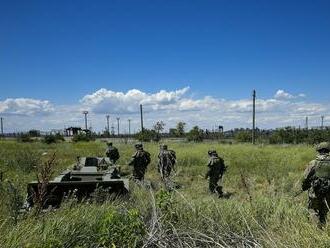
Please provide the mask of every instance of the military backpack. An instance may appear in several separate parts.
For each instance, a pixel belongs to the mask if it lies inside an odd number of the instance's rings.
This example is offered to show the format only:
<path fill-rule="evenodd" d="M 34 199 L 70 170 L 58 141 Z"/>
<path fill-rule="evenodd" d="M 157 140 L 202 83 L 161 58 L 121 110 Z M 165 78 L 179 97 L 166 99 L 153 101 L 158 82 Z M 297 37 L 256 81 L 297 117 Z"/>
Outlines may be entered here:
<path fill-rule="evenodd" d="M 329 157 L 326 159 L 318 159 L 314 162 L 316 163 L 315 168 L 315 172 L 313 176 L 313 181 L 312 179 L 311 185 L 315 193 L 320 196 L 330 193 L 330 161 Z"/>

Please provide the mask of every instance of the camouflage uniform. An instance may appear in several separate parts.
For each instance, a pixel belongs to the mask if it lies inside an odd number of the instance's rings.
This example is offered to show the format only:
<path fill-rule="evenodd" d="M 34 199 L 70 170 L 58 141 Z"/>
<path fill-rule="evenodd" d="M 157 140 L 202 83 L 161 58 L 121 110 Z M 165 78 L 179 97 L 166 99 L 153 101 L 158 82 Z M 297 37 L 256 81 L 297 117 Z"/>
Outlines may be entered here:
<path fill-rule="evenodd" d="M 308 207 L 312 217 L 317 223 L 321 228 L 326 222 L 327 214 L 329 210 L 330 198 L 330 157 L 329 153 L 330 149 L 329 143 L 323 142 L 318 145 L 316 149 L 319 153 L 315 160 L 311 161 L 305 171 L 304 176 L 302 183 L 302 190 L 304 191 L 308 190 Z"/>
<path fill-rule="evenodd" d="M 216 151 L 213 150 L 208 152 L 208 153 L 210 157 L 208 165 L 208 171 L 205 177 L 206 179 L 209 178 L 209 189 L 211 193 L 218 193 L 220 198 L 223 196 L 222 186 L 218 186 L 218 182 L 222 177 L 225 171 L 226 171 L 226 167 L 223 159 L 219 157 Z"/>
<path fill-rule="evenodd" d="M 140 181 L 144 180 L 144 177 L 147 167 L 151 160 L 150 157 L 150 153 L 147 153 L 149 152 L 143 150 L 143 148 L 142 144 L 137 144 L 135 145 L 136 151 L 134 155 L 133 155 L 129 165 L 133 166 L 133 176 L 135 180 L 139 180 Z"/>
<path fill-rule="evenodd" d="M 106 156 L 109 157 L 110 161 L 114 163 L 116 163 L 116 162 L 120 157 L 118 150 L 116 147 L 112 146 L 112 143 L 108 143 L 108 147 L 106 151 Z"/>
<path fill-rule="evenodd" d="M 162 145 L 158 156 L 159 160 L 158 166 L 158 170 L 160 173 L 163 180 L 169 178 L 171 173 L 172 169 L 174 170 L 174 166 L 176 162 L 176 155 L 175 151 L 171 150 L 168 150 L 168 149 L 167 145 Z"/>

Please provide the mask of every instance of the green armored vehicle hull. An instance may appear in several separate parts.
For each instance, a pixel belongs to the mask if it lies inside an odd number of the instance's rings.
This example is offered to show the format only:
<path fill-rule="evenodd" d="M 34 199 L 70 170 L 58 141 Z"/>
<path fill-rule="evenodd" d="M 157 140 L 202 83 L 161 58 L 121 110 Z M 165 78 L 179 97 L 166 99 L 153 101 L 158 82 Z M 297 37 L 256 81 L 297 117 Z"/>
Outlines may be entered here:
<path fill-rule="evenodd" d="M 28 184 L 27 189 L 28 194 L 25 207 L 29 209 L 34 205 L 37 198 L 36 195 L 44 194 L 43 199 L 44 204 L 43 205 L 44 208 L 58 208 L 65 197 L 71 196 L 76 198 L 79 201 L 90 198 L 97 188 L 110 195 L 123 195 L 129 192 L 129 181 L 120 177 L 120 167 L 112 164 L 109 158 L 97 157 L 83 157 L 78 159 L 77 163 L 73 165 L 73 169 L 64 171 L 53 180 L 47 183 L 43 189 L 41 184 L 36 181 L 34 181 Z"/>

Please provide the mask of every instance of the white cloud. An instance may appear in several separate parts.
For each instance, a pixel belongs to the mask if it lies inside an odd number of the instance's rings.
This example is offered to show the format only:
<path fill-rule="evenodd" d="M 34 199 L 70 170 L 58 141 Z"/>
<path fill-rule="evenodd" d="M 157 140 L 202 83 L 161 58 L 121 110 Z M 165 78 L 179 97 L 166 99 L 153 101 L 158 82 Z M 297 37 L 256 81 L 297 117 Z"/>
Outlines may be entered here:
<path fill-rule="evenodd" d="M 9 98 L 3 101 L 0 101 L 0 113 L 4 114 L 21 115 L 25 115 L 29 116 L 43 114 L 48 114 L 54 111 L 54 107 L 53 106 L 50 102 L 46 100 L 42 100 L 26 98 L 17 98 L 15 99 Z"/>
<path fill-rule="evenodd" d="M 187 97 L 186 94 L 189 89 L 188 87 L 183 89 L 175 91 L 162 91 L 155 93 L 147 93 L 137 90 L 131 90 L 126 93 L 109 91 L 110 90 L 102 89 L 85 97 L 80 101 L 93 112 L 99 114 L 111 113 L 125 116 L 131 114 L 136 114 L 135 118 L 139 118 L 137 115 L 139 109 L 138 106 L 141 102 L 147 111 L 146 122 L 151 127 L 153 122 L 159 120 L 163 120 L 168 123 L 168 126 L 174 126 L 179 119 L 187 122 L 188 126 L 199 125 L 203 127 L 208 127 L 218 125 L 223 125 L 228 128 L 237 127 L 249 127 L 251 122 L 252 100 L 250 99 L 229 100 L 223 99 L 219 99 L 209 96 L 198 99 Z M 295 96 L 282 90 L 278 90 L 273 98 L 264 99 L 259 97 L 256 102 L 257 116 L 257 124 L 263 128 L 276 127 L 286 125 L 296 125 L 299 121 L 303 121 L 306 115 L 311 118 L 319 118 L 319 115 L 330 112 L 330 110 L 325 104 L 300 101 L 306 95 L 300 94 Z"/>
<path fill-rule="evenodd" d="M 274 98 L 280 100 L 289 100 L 298 98 L 302 98 L 306 97 L 306 95 L 301 93 L 297 95 L 293 95 L 281 89 L 280 89 L 275 93 Z"/>
<path fill-rule="evenodd" d="M 195 98 L 187 94 L 189 87 L 181 89 L 172 91 L 162 90 L 158 92 L 150 93 L 135 89 L 130 90 L 125 93 L 102 89 L 82 97 L 79 104 L 54 107 L 47 101 L 32 99 L 8 99 L 0 103 L 0 113 L 6 113 L 17 114 L 11 117 L 12 123 L 18 130 L 36 128 L 46 130 L 68 126 L 84 126 L 84 120 L 81 110 L 89 110 L 88 118 L 89 124 L 94 130 L 99 131 L 103 130 L 106 124 L 105 114 L 110 114 L 110 123 L 116 127 L 116 117 L 120 117 L 121 132 L 123 133 L 128 130 L 128 119 L 132 119 L 132 131 L 139 131 L 139 104 L 143 104 L 145 112 L 144 119 L 145 127 L 150 128 L 157 120 L 163 120 L 166 124 L 166 128 L 174 127 L 179 120 L 187 123 L 187 129 L 197 124 L 203 128 L 211 128 L 218 125 L 222 125 L 227 129 L 238 127 L 251 127 L 252 98 L 234 100 L 217 98 L 210 96 Z M 292 125 L 304 125 L 305 117 L 309 116 L 311 126 L 319 125 L 321 115 L 325 115 L 325 125 L 329 125 L 330 108 L 328 104 L 307 101 L 303 94 L 293 95 L 282 90 L 278 90 L 272 98 L 257 98 L 256 104 L 257 118 L 257 126 L 261 128 L 271 128 Z M 43 114 L 40 118 L 34 116 Z"/>
<path fill-rule="evenodd" d="M 125 93 L 121 92 L 116 92 L 109 90 L 103 88 L 91 94 L 84 96 L 80 101 L 85 109 L 88 109 L 96 113 L 132 113 L 137 112 L 139 108 L 139 104 L 142 104 L 146 106 L 148 110 L 155 110 L 162 109 L 166 108 L 166 106 L 177 103 L 189 89 L 189 87 L 185 87 L 185 88 L 174 91 L 168 91 L 162 90 L 158 92 L 153 94 L 149 94 L 136 89 L 129 90 Z"/>

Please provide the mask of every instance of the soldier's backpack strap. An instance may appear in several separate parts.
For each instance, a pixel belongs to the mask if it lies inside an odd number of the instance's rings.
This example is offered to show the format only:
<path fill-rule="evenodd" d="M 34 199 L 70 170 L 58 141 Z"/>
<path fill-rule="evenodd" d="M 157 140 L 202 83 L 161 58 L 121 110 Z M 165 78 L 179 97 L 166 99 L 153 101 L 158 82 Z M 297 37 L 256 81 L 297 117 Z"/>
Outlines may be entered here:
<path fill-rule="evenodd" d="M 151 162 L 150 153 L 145 151 L 144 150 L 144 154 L 145 160 L 147 165 Z"/>

